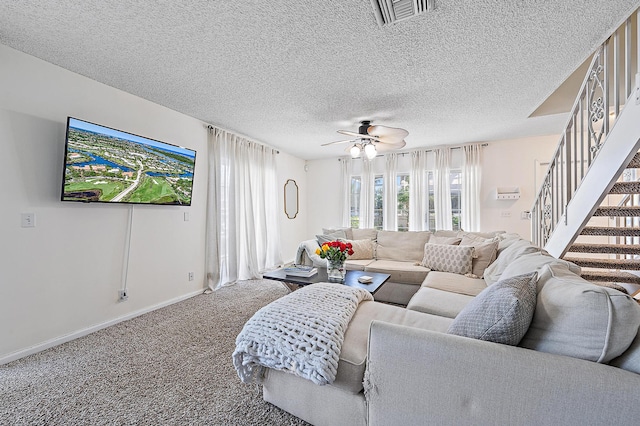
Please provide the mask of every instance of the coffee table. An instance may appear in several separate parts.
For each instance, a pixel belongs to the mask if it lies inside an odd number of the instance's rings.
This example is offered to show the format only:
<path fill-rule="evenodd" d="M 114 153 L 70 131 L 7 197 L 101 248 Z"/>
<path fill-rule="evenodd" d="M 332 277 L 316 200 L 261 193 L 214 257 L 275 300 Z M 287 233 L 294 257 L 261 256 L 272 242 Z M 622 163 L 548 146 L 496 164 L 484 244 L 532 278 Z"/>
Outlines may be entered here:
<path fill-rule="evenodd" d="M 345 280 L 343 284 L 352 287 L 361 288 L 366 290 L 373 294 L 390 278 L 389 274 L 378 273 L 358 271 L 346 271 Z M 278 269 L 264 273 L 262 278 L 280 281 L 298 286 L 302 286 L 322 282 L 328 282 L 328 278 L 326 268 L 318 268 L 318 273 L 311 277 L 304 277 L 288 276 L 283 269 Z M 362 283 L 357 280 L 364 275 L 372 277 L 372 283 Z"/>

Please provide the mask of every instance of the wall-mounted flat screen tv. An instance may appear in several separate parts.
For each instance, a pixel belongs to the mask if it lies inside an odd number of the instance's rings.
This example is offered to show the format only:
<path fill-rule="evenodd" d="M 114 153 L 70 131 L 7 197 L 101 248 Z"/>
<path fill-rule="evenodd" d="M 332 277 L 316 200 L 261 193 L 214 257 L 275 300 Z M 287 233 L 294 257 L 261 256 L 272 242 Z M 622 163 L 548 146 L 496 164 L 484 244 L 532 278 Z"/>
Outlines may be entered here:
<path fill-rule="evenodd" d="M 147 204 L 191 206 L 196 151 L 69 117 L 67 121 L 64 168 L 61 201 Z"/>

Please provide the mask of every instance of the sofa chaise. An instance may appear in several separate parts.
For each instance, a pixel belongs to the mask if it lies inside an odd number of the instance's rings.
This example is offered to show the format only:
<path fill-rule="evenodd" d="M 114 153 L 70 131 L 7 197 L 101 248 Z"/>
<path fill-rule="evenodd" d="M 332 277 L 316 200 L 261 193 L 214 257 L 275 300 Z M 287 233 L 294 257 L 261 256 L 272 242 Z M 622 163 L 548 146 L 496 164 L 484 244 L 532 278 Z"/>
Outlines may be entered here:
<path fill-rule="evenodd" d="M 640 398 L 640 306 L 625 292 L 583 281 L 576 265 L 553 257 L 517 236 L 504 234 L 467 235 L 481 251 L 490 243 L 496 246 L 495 256 L 478 275 L 467 260 L 468 246 L 459 246 L 466 235 L 436 235 L 442 239 L 428 241 L 433 235 L 403 233 L 416 240 L 404 246 L 411 260 L 387 259 L 395 254 L 385 253 L 385 244 L 394 237 L 379 231 L 374 242 L 382 235 L 382 244 L 377 244 L 375 257 L 359 262 L 358 267 L 395 271 L 403 261 L 407 266 L 424 268 L 421 284 L 398 283 L 413 287 L 406 307 L 375 301 L 362 301 L 349 322 L 340 353 L 336 377 L 333 383 L 322 386 L 284 371 L 267 368 L 263 380 L 263 396 L 265 400 L 315 425 L 464 424 L 533 424 L 538 425 L 637 424 L 636 405 Z M 448 253 L 443 259 L 461 254 L 466 270 L 437 259 L 437 252 Z M 426 238 L 420 260 L 407 248 Z M 479 256 L 473 255 L 471 263 L 478 262 Z"/>

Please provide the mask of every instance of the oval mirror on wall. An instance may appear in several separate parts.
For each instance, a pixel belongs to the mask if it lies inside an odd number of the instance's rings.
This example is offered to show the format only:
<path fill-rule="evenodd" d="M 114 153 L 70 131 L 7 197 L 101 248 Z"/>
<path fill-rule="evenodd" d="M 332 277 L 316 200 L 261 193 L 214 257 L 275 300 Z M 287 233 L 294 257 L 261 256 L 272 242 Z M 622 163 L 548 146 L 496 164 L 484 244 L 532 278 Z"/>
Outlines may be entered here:
<path fill-rule="evenodd" d="M 298 197 L 298 187 L 296 182 L 292 179 L 288 179 L 284 186 L 284 210 L 286 215 L 289 219 L 293 219 L 297 216 L 299 208 Z"/>

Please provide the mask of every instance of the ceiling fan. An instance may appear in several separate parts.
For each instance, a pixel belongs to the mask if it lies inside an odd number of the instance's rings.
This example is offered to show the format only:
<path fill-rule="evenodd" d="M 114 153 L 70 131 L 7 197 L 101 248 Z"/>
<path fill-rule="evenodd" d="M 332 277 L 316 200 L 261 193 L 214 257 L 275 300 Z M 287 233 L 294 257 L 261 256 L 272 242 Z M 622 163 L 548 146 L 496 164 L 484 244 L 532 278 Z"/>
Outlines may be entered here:
<path fill-rule="evenodd" d="M 342 143 L 354 143 L 346 151 L 350 152 L 353 158 L 358 158 L 363 151 L 367 159 L 373 159 L 378 153 L 403 148 L 407 143 L 403 140 L 409 133 L 405 129 L 396 128 L 380 125 L 372 125 L 370 120 L 362 121 L 357 133 L 345 130 L 338 130 L 338 133 L 353 137 L 353 139 L 343 140 L 327 143 L 321 146 L 325 146 Z"/>

